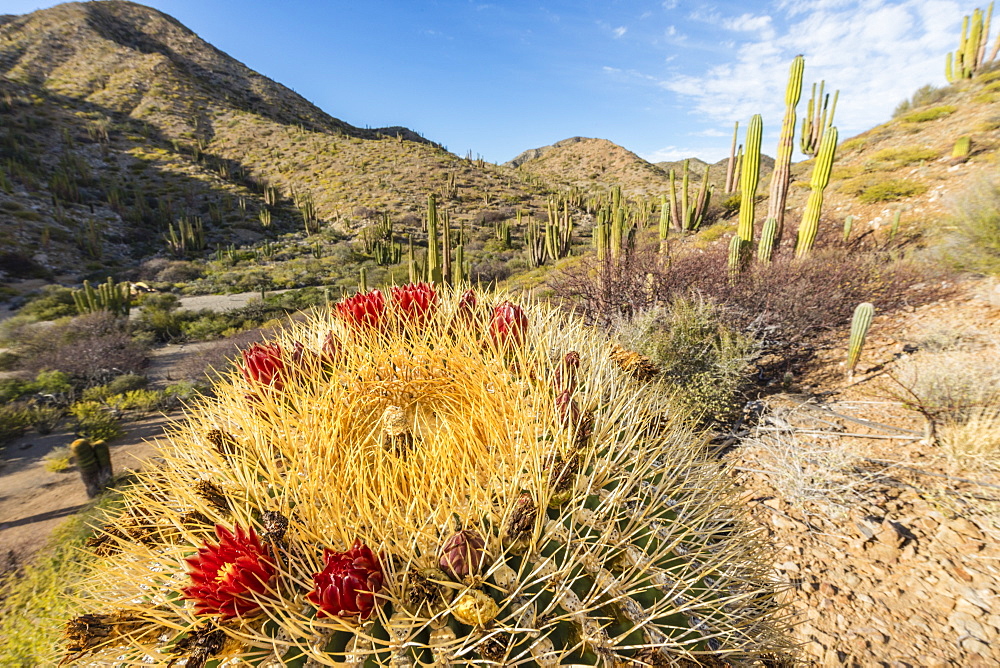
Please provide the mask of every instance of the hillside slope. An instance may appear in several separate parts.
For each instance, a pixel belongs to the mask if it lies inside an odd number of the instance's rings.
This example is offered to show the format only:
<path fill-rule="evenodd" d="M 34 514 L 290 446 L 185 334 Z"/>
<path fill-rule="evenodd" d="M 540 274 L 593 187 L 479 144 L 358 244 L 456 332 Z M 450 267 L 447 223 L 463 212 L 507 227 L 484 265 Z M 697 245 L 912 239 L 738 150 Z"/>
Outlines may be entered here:
<path fill-rule="evenodd" d="M 71 3 L 21 16 L 4 16 L 0 27 L 0 236 L 20 255 L 51 271 L 134 260 L 163 250 L 163 234 L 181 219 L 203 220 L 207 247 L 244 243 L 303 226 L 298 209 L 310 201 L 323 225 L 333 224 L 348 235 L 375 210 L 400 215 L 423 211 L 428 193 L 437 192 L 456 221 L 471 220 L 487 205 L 541 204 L 538 188 L 521 183 L 516 175 L 484 163 L 458 158 L 406 128 L 359 129 L 332 117 L 288 89 L 255 72 L 211 46 L 168 15 L 134 3 L 113 0 L 108 2 Z M 273 215 L 274 227 L 268 230 L 257 221 L 264 210 Z"/>

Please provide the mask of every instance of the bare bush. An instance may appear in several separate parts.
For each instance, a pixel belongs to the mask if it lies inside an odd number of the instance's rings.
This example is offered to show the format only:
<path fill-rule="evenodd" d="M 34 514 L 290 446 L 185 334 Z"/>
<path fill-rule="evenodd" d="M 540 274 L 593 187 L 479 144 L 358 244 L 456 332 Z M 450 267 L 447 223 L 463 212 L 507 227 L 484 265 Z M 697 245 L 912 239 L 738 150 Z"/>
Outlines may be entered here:
<path fill-rule="evenodd" d="M 45 370 L 56 370 L 68 374 L 76 385 L 86 387 L 103 384 L 115 377 L 127 373 L 138 373 L 148 362 L 147 349 L 130 337 L 128 322 L 103 311 L 82 316 L 44 328 L 37 328 L 24 333 L 18 347 L 23 359 L 23 368 L 36 373 Z"/>
<path fill-rule="evenodd" d="M 651 246 L 642 246 L 623 253 L 618 259 L 586 257 L 571 267 L 560 271 L 554 275 L 550 282 L 555 294 L 591 322 L 606 326 L 623 319 L 627 319 L 653 306 L 661 295 L 658 289 L 662 269 L 656 249 Z"/>

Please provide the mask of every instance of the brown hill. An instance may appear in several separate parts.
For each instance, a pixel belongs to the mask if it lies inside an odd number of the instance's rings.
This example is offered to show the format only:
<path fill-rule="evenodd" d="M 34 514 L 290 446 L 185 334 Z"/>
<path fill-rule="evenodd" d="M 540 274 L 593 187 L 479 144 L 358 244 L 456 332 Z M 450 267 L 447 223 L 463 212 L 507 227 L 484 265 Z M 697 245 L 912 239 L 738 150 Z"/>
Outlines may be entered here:
<path fill-rule="evenodd" d="M 550 146 L 525 151 L 505 165 L 536 176 L 554 185 L 587 189 L 606 189 L 619 184 L 625 194 L 636 196 L 665 192 L 668 185 L 668 173 L 624 148 L 605 139 L 574 137 L 556 143 Z"/>
<path fill-rule="evenodd" d="M 210 45 L 168 15 L 132 2 L 115 1 L 74 3 L 0 20 L 0 205 L 0 238 L 21 257 L 56 271 L 140 258 L 164 250 L 163 234 L 182 218 L 203 220 L 208 247 L 251 242 L 274 233 L 303 228 L 298 208 L 310 199 L 322 224 L 352 236 L 374 210 L 400 215 L 423 212 L 428 194 L 436 191 L 455 222 L 472 221 L 490 207 L 541 204 L 538 188 L 521 183 L 517 175 L 484 163 L 458 158 L 406 128 L 363 130 L 333 118 L 292 91 L 255 72 Z M 257 218 L 264 209 L 273 214 L 274 226 L 266 230 Z"/>

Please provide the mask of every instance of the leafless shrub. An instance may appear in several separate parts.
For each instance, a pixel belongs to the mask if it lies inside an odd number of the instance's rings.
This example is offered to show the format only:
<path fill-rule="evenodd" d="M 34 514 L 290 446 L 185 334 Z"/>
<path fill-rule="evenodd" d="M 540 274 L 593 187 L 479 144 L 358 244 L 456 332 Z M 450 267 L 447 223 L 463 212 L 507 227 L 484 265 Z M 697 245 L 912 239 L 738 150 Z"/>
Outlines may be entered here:
<path fill-rule="evenodd" d="M 658 287 L 662 280 L 658 254 L 653 246 L 641 246 L 624 253 L 617 259 L 606 257 L 603 261 L 592 257 L 585 258 L 571 267 L 560 271 L 550 281 L 555 294 L 591 322 L 606 326 L 650 308 L 655 304 L 658 296 L 663 297 L 659 292 Z"/>
<path fill-rule="evenodd" d="M 44 370 L 56 370 L 66 373 L 79 385 L 85 387 L 102 384 L 117 376 L 127 373 L 138 373 L 148 362 L 147 349 L 131 338 L 127 321 L 104 312 L 98 312 L 81 316 L 41 329 L 34 329 L 20 342 L 19 349 L 22 353 L 23 368 L 34 373 Z"/>

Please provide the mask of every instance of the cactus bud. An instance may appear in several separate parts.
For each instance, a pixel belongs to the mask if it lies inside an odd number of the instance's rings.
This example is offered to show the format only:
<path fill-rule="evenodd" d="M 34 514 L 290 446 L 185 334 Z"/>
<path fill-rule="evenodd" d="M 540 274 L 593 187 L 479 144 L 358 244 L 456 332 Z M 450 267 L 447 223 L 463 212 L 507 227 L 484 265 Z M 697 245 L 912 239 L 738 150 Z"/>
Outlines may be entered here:
<path fill-rule="evenodd" d="M 439 562 L 440 568 L 454 580 L 461 581 L 470 576 L 474 576 L 480 571 L 486 558 L 485 547 L 485 542 L 481 536 L 473 530 L 461 530 L 451 536 L 444 544 Z"/>
<path fill-rule="evenodd" d="M 248 384 L 266 386 L 280 391 L 283 387 L 284 363 L 282 359 L 282 351 L 280 345 L 276 343 L 268 345 L 254 343 L 251 347 L 243 351 L 243 363 L 241 370 Z"/>
<path fill-rule="evenodd" d="M 521 307 L 509 301 L 504 301 L 494 309 L 489 328 L 490 337 L 494 344 L 498 346 L 519 345 L 523 342 L 528 324 L 527 317 Z"/>
<path fill-rule="evenodd" d="M 381 323 L 385 308 L 385 300 L 381 291 L 376 289 L 365 293 L 358 293 L 342 300 L 335 306 L 335 314 L 351 326 L 359 328 L 378 327 Z"/>

